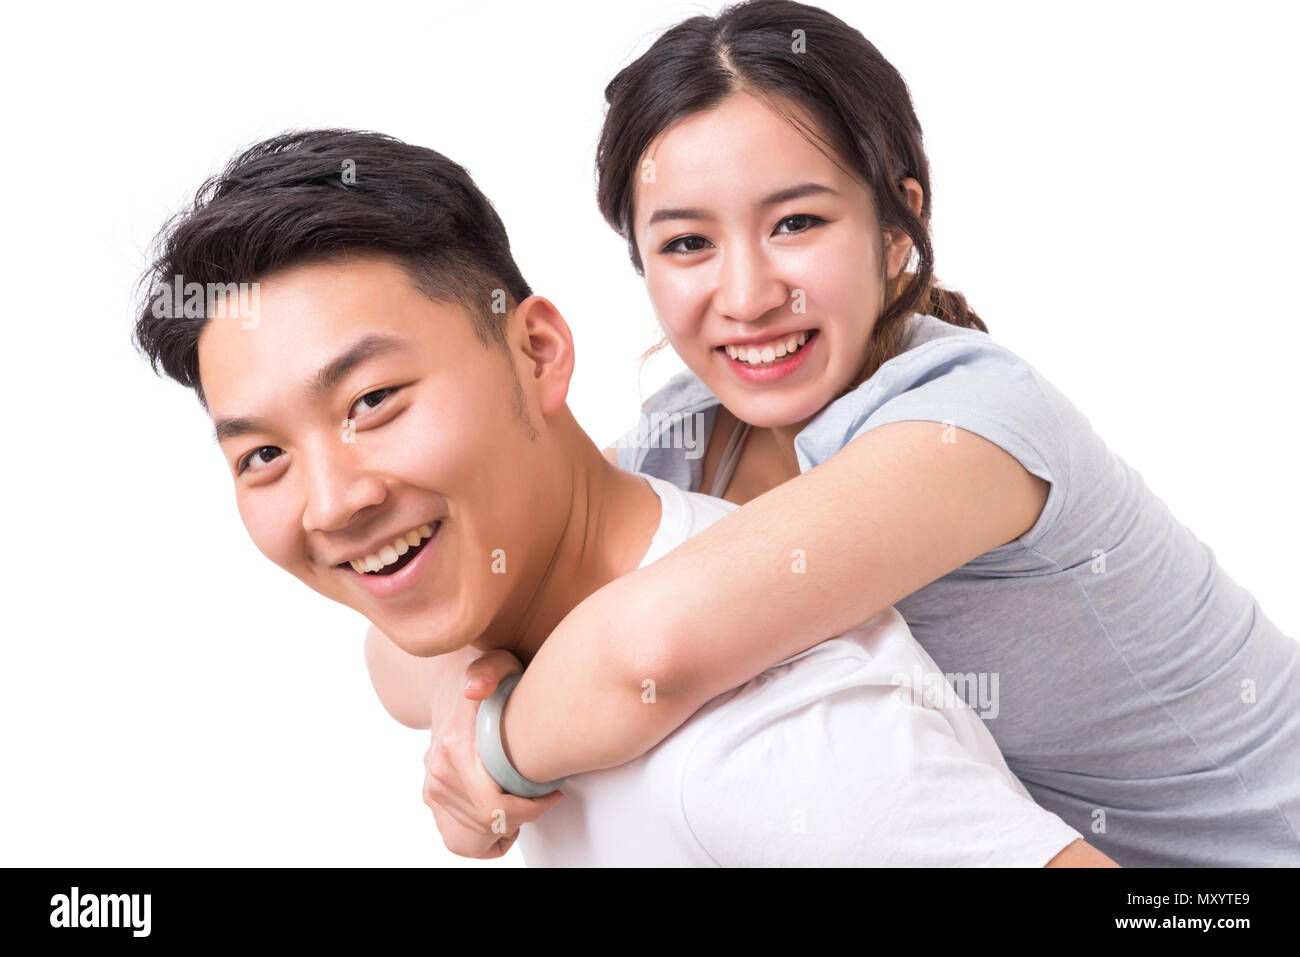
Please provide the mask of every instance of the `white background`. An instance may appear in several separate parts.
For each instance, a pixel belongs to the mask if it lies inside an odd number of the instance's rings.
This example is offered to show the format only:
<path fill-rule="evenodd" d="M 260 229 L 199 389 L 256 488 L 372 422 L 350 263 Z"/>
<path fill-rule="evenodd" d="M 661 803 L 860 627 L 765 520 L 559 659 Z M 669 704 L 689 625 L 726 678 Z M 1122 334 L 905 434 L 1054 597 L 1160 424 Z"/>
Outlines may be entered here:
<path fill-rule="evenodd" d="M 379 130 L 443 152 L 469 168 L 506 220 L 524 276 L 567 315 L 580 351 L 570 406 L 602 446 L 633 424 L 638 402 L 677 368 L 671 356 L 651 361 L 637 388 L 637 358 L 657 337 L 644 289 L 594 206 L 593 157 L 606 82 L 672 22 L 717 7 L 668 2 L 262 3 L 187 10 L 166 4 L 7 12 L 3 118 L 4 432 L 3 648 L 0 652 L 0 865 L 420 865 L 463 862 L 444 851 L 419 792 L 427 735 L 393 724 L 372 695 L 362 658 L 363 618 L 309 590 L 257 553 L 236 516 L 230 480 L 196 400 L 178 385 L 155 377 L 130 347 L 131 289 L 157 226 L 238 148 L 291 127 L 346 126 Z M 937 275 L 966 294 L 993 334 L 1062 389 L 1288 635 L 1300 636 L 1300 603 L 1295 586 L 1298 331 L 1295 16 L 1284 3 L 1047 5 L 826 0 L 831 10 L 865 33 L 909 81 L 932 161 Z"/>

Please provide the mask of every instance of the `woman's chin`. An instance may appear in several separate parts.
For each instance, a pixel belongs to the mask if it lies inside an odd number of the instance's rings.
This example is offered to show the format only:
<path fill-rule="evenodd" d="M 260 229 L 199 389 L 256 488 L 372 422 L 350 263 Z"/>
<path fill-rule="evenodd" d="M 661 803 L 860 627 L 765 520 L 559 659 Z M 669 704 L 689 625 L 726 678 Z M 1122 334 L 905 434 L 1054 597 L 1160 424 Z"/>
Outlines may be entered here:
<path fill-rule="evenodd" d="M 717 393 L 729 411 L 740 420 L 758 428 L 784 429 L 805 424 L 820 412 L 834 397 L 826 390 L 818 390 L 818 394 L 798 395 L 774 395 L 767 397 L 741 396 L 731 397 Z"/>

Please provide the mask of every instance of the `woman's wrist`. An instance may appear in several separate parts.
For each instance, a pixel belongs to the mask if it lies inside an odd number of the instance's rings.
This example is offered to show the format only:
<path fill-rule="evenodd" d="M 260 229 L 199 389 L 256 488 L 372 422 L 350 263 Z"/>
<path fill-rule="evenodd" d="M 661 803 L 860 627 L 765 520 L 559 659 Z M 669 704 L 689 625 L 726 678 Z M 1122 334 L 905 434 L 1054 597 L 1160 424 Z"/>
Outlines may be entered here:
<path fill-rule="evenodd" d="M 536 780 L 548 780 L 622 764 L 643 754 L 664 739 L 704 702 L 686 702 L 680 676 L 666 652 L 665 628 L 672 627 L 672 616 L 662 609 L 660 615 L 644 613 L 657 605 L 645 595 L 657 582 L 640 571 L 611 582 L 587 598 L 566 617 L 536 653 L 501 716 L 501 736 L 510 761 L 523 776 Z"/>
<path fill-rule="evenodd" d="M 476 722 L 476 742 L 480 759 L 488 772 L 502 789 L 514 795 L 530 798 L 541 797 L 557 789 L 563 783 L 562 779 L 541 782 L 531 779 L 520 773 L 511 760 L 506 750 L 502 733 L 502 718 L 508 699 L 522 676 L 517 672 L 501 679 L 495 692 L 479 706 Z"/>

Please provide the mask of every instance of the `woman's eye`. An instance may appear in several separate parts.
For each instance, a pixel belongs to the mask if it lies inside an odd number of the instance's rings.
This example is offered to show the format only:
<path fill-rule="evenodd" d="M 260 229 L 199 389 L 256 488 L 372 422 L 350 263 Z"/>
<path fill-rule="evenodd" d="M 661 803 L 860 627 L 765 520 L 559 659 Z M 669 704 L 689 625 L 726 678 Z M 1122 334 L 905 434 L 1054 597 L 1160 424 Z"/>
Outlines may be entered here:
<path fill-rule="evenodd" d="M 270 451 L 276 454 L 269 457 L 273 459 L 283 452 L 276 447 L 268 446 L 264 446 L 254 450 L 247 455 L 243 457 L 239 463 L 237 473 L 241 474 L 264 452 Z M 262 462 L 263 466 L 268 463 Z"/>
<path fill-rule="evenodd" d="M 783 218 L 778 224 L 776 232 L 801 232 L 826 221 L 819 217 L 809 214 L 797 214 Z M 788 226 L 788 230 L 781 230 L 782 226 Z"/>
<path fill-rule="evenodd" d="M 679 254 L 698 251 L 709 246 L 708 241 L 699 235 L 691 235 L 678 238 L 670 242 L 663 248 L 663 252 Z"/>

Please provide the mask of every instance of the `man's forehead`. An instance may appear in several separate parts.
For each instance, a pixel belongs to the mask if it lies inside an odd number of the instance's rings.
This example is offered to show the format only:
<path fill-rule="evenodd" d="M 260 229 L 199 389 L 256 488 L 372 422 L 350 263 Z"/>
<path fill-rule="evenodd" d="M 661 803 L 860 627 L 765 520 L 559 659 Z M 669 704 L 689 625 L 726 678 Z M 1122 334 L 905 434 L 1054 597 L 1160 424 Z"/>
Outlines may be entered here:
<path fill-rule="evenodd" d="M 429 300 L 402 266 L 384 257 L 357 257 L 288 268 L 261 280 L 257 321 L 250 324 L 228 310 L 214 312 L 200 336 L 198 350 L 205 392 L 254 376 L 316 373 L 354 344 L 364 334 L 405 340 L 408 348 L 456 337 L 470 324 L 468 314 L 458 304 Z"/>
<path fill-rule="evenodd" d="M 220 437 L 246 433 L 260 406 L 284 400 L 316 402 L 326 395 L 355 368 L 383 355 L 429 351 L 432 343 L 448 339 L 448 323 L 467 323 L 456 306 L 431 301 L 415 287 L 405 270 L 377 260 L 362 262 L 321 264 L 284 271 L 262 282 L 258 323 L 241 322 L 238 315 L 214 313 L 199 339 L 200 378 Z"/>
<path fill-rule="evenodd" d="M 371 360 L 386 355 L 408 351 L 412 348 L 412 343 L 402 336 L 371 331 L 362 333 L 347 344 L 341 347 L 312 373 L 304 374 L 298 369 L 287 370 L 283 379 L 272 386 L 272 393 L 286 388 L 310 403 L 320 402 L 353 370 Z M 264 429 L 262 425 L 255 417 L 246 415 L 229 415 L 216 411 L 214 402 L 214 435 L 217 441 Z"/>

